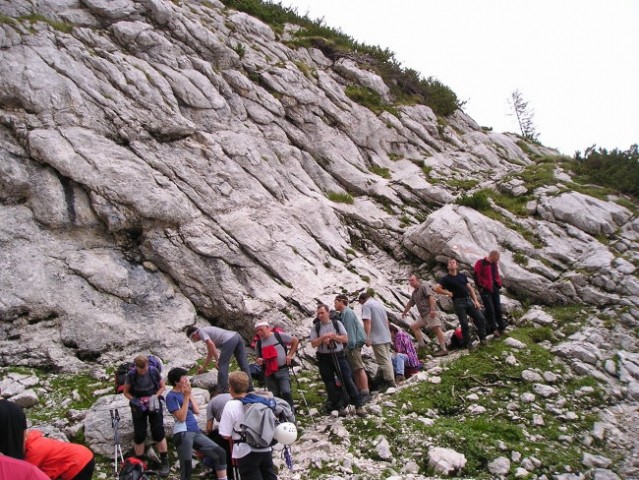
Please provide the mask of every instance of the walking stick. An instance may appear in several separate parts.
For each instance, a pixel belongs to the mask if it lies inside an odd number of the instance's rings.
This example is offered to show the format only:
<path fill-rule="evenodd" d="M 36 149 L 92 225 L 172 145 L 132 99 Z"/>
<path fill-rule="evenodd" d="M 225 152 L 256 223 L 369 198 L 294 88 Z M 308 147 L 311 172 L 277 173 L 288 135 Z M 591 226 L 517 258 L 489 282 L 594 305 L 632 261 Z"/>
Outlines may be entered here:
<path fill-rule="evenodd" d="M 118 476 L 118 457 L 121 463 L 125 462 L 124 461 L 123 455 L 120 442 L 119 426 L 120 418 L 119 413 L 117 409 L 111 409 L 110 412 L 112 427 L 114 430 L 114 475 L 116 479 Z"/>
<path fill-rule="evenodd" d="M 309 407 L 309 406 L 302 390 L 301 389 L 301 385 L 295 372 L 292 366 L 288 366 L 295 380 L 299 394 L 300 394 L 303 400 L 304 405 L 305 405 L 308 411 Z"/>

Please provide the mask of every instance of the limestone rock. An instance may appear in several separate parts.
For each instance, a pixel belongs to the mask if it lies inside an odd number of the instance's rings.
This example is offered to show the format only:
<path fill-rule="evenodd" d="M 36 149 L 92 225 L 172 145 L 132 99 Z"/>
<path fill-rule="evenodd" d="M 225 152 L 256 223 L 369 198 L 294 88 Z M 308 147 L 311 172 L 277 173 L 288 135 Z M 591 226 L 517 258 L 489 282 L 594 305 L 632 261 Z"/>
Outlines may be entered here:
<path fill-rule="evenodd" d="M 431 447 L 428 452 L 428 465 L 437 473 L 445 475 L 453 475 L 462 471 L 466 464 L 466 459 L 464 455 L 451 449 L 439 447 Z"/>

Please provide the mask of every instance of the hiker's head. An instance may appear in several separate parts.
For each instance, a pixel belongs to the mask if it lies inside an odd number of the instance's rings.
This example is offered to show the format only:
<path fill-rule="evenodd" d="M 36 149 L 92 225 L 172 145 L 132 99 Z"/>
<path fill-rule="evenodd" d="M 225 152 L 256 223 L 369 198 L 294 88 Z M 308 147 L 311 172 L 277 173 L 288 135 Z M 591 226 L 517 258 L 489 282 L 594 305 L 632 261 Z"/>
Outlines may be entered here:
<path fill-rule="evenodd" d="M 371 296 L 368 292 L 364 292 L 360 294 L 358 298 L 359 303 L 362 304 L 366 303 Z"/>
<path fill-rule="evenodd" d="M 391 323 L 389 324 L 389 328 L 392 338 L 394 338 L 398 332 L 398 327 L 395 325 Z"/>
<path fill-rule="evenodd" d="M 488 261 L 491 263 L 496 263 L 499 261 L 500 257 L 500 252 L 496 250 L 492 250 L 489 254 L 488 257 Z"/>
<path fill-rule="evenodd" d="M 408 280 L 409 284 L 412 288 L 418 288 L 420 285 L 420 281 L 418 277 L 414 274 L 410 275 Z"/>
<path fill-rule="evenodd" d="M 334 301 L 334 306 L 336 310 L 341 312 L 342 311 L 347 307 L 348 307 L 349 301 L 347 296 L 343 294 L 339 294 L 341 295 L 337 295 Z"/>
<path fill-rule="evenodd" d="M 187 377 L 188 381 L 188 372 L 184 368 L 177 367 L 170 370 L 167 376 L 167 379 L 170 385 L 174 387 L 180 383 L 183 377 Z"/>
<path fill-rule="evenodd" d="M 0 430 L 2 433 L 0 436 L 0 453 L 15 458 L 24 459 L 24 451 L 25 433 L 27 426 L 26 417 L 21 407 L 7 400 L 0 400 Z"/>
<path fill-rule="evenodd" d="M 270 326 L 268 322 L 264 321 L 258 321 L 255 325 L 255 332 L 259 337 L 263 339 L 268 338 L 271 334 L 272 331 Z"/>
<path fill-rule="evenodd" d="M 199 328 L 198 328 L 194 326 L 189 326 L 186 330 L 186 335 L 190 340 L 195 342 L 200 340 L 199 332 Z"/>
<path fill-rule="evenodd" d="M 246 394 L 248 390 L 249 384 L 249 380 L 248 376 L 245 372 L 241 371 L 235 371 L 230 373 L 228 377 L 229 391 L 231 394 L 240 395 Z"/>
<path fill-rule="evenodd" d="M 149 363 L 148 358 L 148 356 L 144 355 L 140 355 L 136 357 L 135 356 L 134 362 L 136 370 L 136 372 L 140 375 L 144 375 L 148 370 Z"/>
<path fill-rule="evenodd" d="M 330 311 L 328 306 L 324 304 L 320 304 L 317 308 L 317 315 L 321 323 L 322 323 L 326 324 L 330 322 Z"/>
<path fill-rule="evenodd" d="M 457 271 L 458 267 L 457 260 L 453 258 L 451 258 L 448 260 L 447 267 L 449 272 Z"/>

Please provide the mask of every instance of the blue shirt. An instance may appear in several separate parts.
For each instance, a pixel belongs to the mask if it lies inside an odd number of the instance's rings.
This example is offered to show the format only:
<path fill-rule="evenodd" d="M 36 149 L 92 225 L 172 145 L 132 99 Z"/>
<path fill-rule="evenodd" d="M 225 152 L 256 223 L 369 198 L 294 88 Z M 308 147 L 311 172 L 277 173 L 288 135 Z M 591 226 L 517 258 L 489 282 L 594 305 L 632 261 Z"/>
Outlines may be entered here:
<path fill-rule="evenodd" d="M 180 422 L 176 420 L 173 432 L 174 434 L 186 431 L 191 432 L 200 432 L 200 429 L 192 409 L 192 403 L 190 400 L 185 422 Z M 184 402 L 184 397 L 182 393 L 171 390 L 166 397 L 166 405 L 167 409 L 171 414 L 181 408 Z"/>

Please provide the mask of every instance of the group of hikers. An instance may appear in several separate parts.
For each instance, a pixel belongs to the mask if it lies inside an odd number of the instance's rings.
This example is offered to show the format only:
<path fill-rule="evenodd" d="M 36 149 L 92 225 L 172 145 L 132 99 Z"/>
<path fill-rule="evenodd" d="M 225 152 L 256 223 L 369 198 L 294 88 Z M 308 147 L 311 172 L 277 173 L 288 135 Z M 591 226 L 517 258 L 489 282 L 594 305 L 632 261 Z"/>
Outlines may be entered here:
<path fill-rule="evenodd" d="M 159 454 L 159 476 L 166 477 L 170 471 L 167 442 L 164 431 L 163 402 L 174 419 L 173 442 L 179 462 L 181 480 L 190 480 L 192 473 L 192 460 L 194 452 L 211 469 L 213 477 L 222 480 L 239 476 L 243 480 L 269 480 L 277 478 L 270 445 L 258 447 L 246 440 L 237 425 L 246 421 L 247 404 L 264 403 L 277 411 L 284 420 L 294 421 L 294 406 L 291 383 L 292 366 L 300 344 L 299 339 L 259 320 L 254 326 L 255 365 L 250 364 L 244 340 L 239 333 L 214 326 L 187 328 L 186 335 L 193 342 L 205 342 L 207 354 L 197 374 L 203 374 L 214 363 L 218 372 L 216 385 L 210 389 L 211 398 L 206 410 L 207 424 L 204 433 L 199 427 L 196 416 L 200 411 L 198 403 L 194 398 L 187 370 L 178 367 L 168 371 L 167 380 L 173 389 L 164 397 L 165 382 L 159 369 L 149 363 L 149 356 L 141 355 L 135 358 L 133 367 L 127 372 L 122 392 L 129 401 L 134 429 L 133 450 L 135 459 L 145 460 L 145 446 L 148 427 Z M 318 368 L 327 393 L 326 410 L 346 417 L 352 404 L 356 416 L 366 416 L 365 404 L 371 399 L 371 390 L 385 391 L 419 371 L 423 364 L 408 333 L 398 326 L 389 322 L 385 306 L 365 291 L 357 299 L 361 306 L 361 322 L 353 310 L 346 295 L 336 295 L 332 310 L 328 305 L 319 304 L 309 333 L 310 345 L 315 348 Z M 473 275 L 479 296 L 465 275 L 458 271 L 457 261 L 451 258 L 447 263 L 448 272 L 431 288 L 414 274 L 408 278 L 413 291 L 401 315 L 404 319 L 415 306 L 420 316 L 409 326 L 419 347 L 427 346 L 421 329 L 428 326 L 440 348 L 433 356 L 448 356 L 449 347 L 434 293 L 450 297 L 460 326 L 454 337 L 459 348 L 473 349 L 468 318 L 472 318 L 482 346 L 491 333 L 495 338 L 504 334 L 506 325 L 501 312 L 500 293 L 499 252 L 495 250 L 475 263 Z M 93 453 L 87 447 L 45 438 L 37 431 L 26 431 L 26 418 L 20 407 L 6 400 L 0 400 L 0 441 L 0 479 L 39 479 L 86 480 L 92 478 L 94 467 Z M 366 345 L 372 349 L 377 375 L 369 380 L 362 356 L 362 348 Z M 272 399 L 254 394 L 252 372 L 260 371 Z M 230 361 L 234 357 L 240 370 L 229 373 Z"/>

